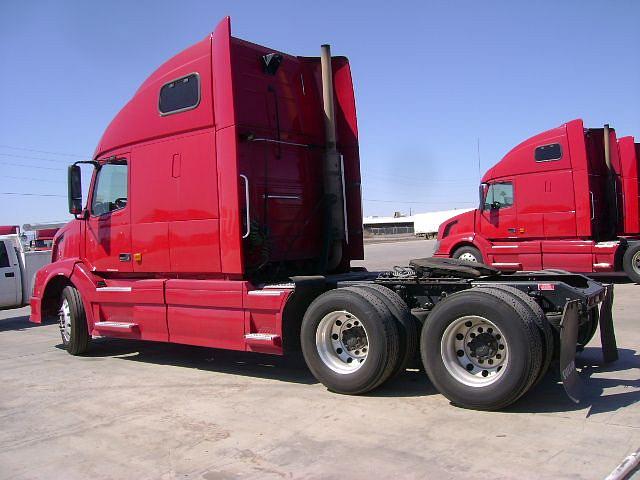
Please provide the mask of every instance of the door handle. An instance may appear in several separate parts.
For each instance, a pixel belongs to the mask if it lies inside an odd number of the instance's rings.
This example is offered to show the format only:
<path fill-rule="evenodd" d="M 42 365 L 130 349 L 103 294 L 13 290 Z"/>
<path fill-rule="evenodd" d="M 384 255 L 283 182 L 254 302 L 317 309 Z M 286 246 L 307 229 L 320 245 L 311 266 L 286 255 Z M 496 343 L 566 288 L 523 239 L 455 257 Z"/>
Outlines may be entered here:
<path fill-rule="evenodd" d="M 15 277 L 15 272 L 5 272 L 5 277 Z"/>
<path fill-rule="evenodd" d="M 131 261 L 131 254 L 129 253 L 120 253 L 119 256 L 119 260 L 122 262 L 126 262 Z"/>
<path fill-rule="evenodd" d="M 242 237 L 243 239 L 248 237 L 250 233 L 251 226 L 250 225 L 250 214 L 249 191 L 249 182 L 247 176 L 243 174 L 238 175 L 243 179 L 245 187 L 245 191 L 246 213 L 246 231 Z"/>
<path fill-rule="evenodd" d="M 511 233 L 516 233 L 516 228 L 508 228 L 508 232 Z"/>

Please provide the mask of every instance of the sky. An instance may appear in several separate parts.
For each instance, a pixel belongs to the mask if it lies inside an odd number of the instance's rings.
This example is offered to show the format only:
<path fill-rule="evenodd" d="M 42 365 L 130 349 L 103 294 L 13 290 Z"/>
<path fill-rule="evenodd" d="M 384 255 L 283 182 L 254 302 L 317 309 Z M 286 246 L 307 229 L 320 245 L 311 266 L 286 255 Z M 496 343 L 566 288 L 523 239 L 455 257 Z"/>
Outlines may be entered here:
<path fill-rule="evenodd" d="M 0 225 L 69 220 L 66 198 L 66 164 L 91 156 L 106 126 L 149 74 L 170 57 L 208 35 L 226 14 L 232 17 L 232 35 L 295 55 L 318 56 L 320 44 L 331 43 L 333 55 L 349 56 L 354 80 L 359 127 L 365 215 L 381 215 L 475 207 L 479 176 L 513 147 L 532 135 L 581 117 L 588 128 L 610 123 L 620 136 L 640 134 L 640 0 L 489 1 L 285 1 L 108 1 L 12 2 L 5 0 L 0 3 Z"/>

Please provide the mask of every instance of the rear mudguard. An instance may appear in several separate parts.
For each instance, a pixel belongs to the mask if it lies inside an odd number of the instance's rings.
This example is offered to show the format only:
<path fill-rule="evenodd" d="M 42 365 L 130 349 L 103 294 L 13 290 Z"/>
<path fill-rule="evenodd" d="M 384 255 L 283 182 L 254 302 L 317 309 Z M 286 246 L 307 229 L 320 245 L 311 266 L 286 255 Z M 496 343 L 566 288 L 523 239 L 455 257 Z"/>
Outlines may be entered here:
<path fill-rule="evenodd" d="M 565 306 L 560 324 L 560 376 L 565 390 L 570 399 L 576 403 L 580 403 L 584 391 L 582 382 L 575 368 L 575 360 L 579 326 L 580 301 L 571 299 Z M 613 292 L 613 285 L 605 285 L 605 295 L 600 307 L 599 323 L 604 362 L 608 363 L 617 360 L 618 356 L 616 341 L 612 318 Z"/>

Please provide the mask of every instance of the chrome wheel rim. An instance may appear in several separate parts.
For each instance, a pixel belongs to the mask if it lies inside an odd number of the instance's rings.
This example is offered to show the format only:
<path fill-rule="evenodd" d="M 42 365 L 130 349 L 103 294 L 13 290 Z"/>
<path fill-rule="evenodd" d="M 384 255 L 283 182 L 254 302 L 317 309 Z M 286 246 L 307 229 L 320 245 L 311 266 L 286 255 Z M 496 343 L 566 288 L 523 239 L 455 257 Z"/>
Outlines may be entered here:
<path fill-rule="evenodd" d="M 503 375 L 509 359 L 509 350 L 507 340 L 497 326 L 492 322 L 483 317 L 477 316 L 464 316 L 455 320 L 446 328 L 441 341 L 441 355 L 445 366 L 449 373 L 459 382 L 471 387 L 481 387 L 489 385 L 495 382 Z"/>
<path fill-rule="evenodd" d="M 640 274 L 640 250 L 633 255 L 631 262 L 632 267 L 634 271 L 638 274 Z"/>
<path fill-rule="evenodd" d="M 69 343 L 71 335 L 71 319 L 70 308 L 68 300 L 64 298 L 59 313 L 59 324 L 61 333 L 64 341 Z"/>
<path fill-rule="evenodd" d="M 350 374 L 360 369 L 365 362 L 369 352 L 369 344 L 366 330 L 359 319 L 348 311 L 335 311 L 324 316 L 317 327 L 316 334 L 316 346 L 318 354 L 325 365 L 336 373 L 343 374 Z"/>
<path fill-rule="evenodd" d="M 471 253 L 467 252 L 463 253 L 457 258 L 460 260 L 477 263 L 478 261 L 476 257 Z"/>

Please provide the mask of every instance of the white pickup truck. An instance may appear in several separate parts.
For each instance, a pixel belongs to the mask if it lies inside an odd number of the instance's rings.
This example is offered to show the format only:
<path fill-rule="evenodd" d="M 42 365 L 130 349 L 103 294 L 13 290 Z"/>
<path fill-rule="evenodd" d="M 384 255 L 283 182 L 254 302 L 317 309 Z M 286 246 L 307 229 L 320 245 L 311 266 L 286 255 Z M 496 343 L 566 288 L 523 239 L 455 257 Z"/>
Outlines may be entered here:
<path fill-rule="evenodd" d="M 35 274 L 40 268 L 51 262 L 51 251 L 25 251 L 18 234 L 0 235 L 0 309 L 15 308 L 28 304 L 33 286 Z"/>

